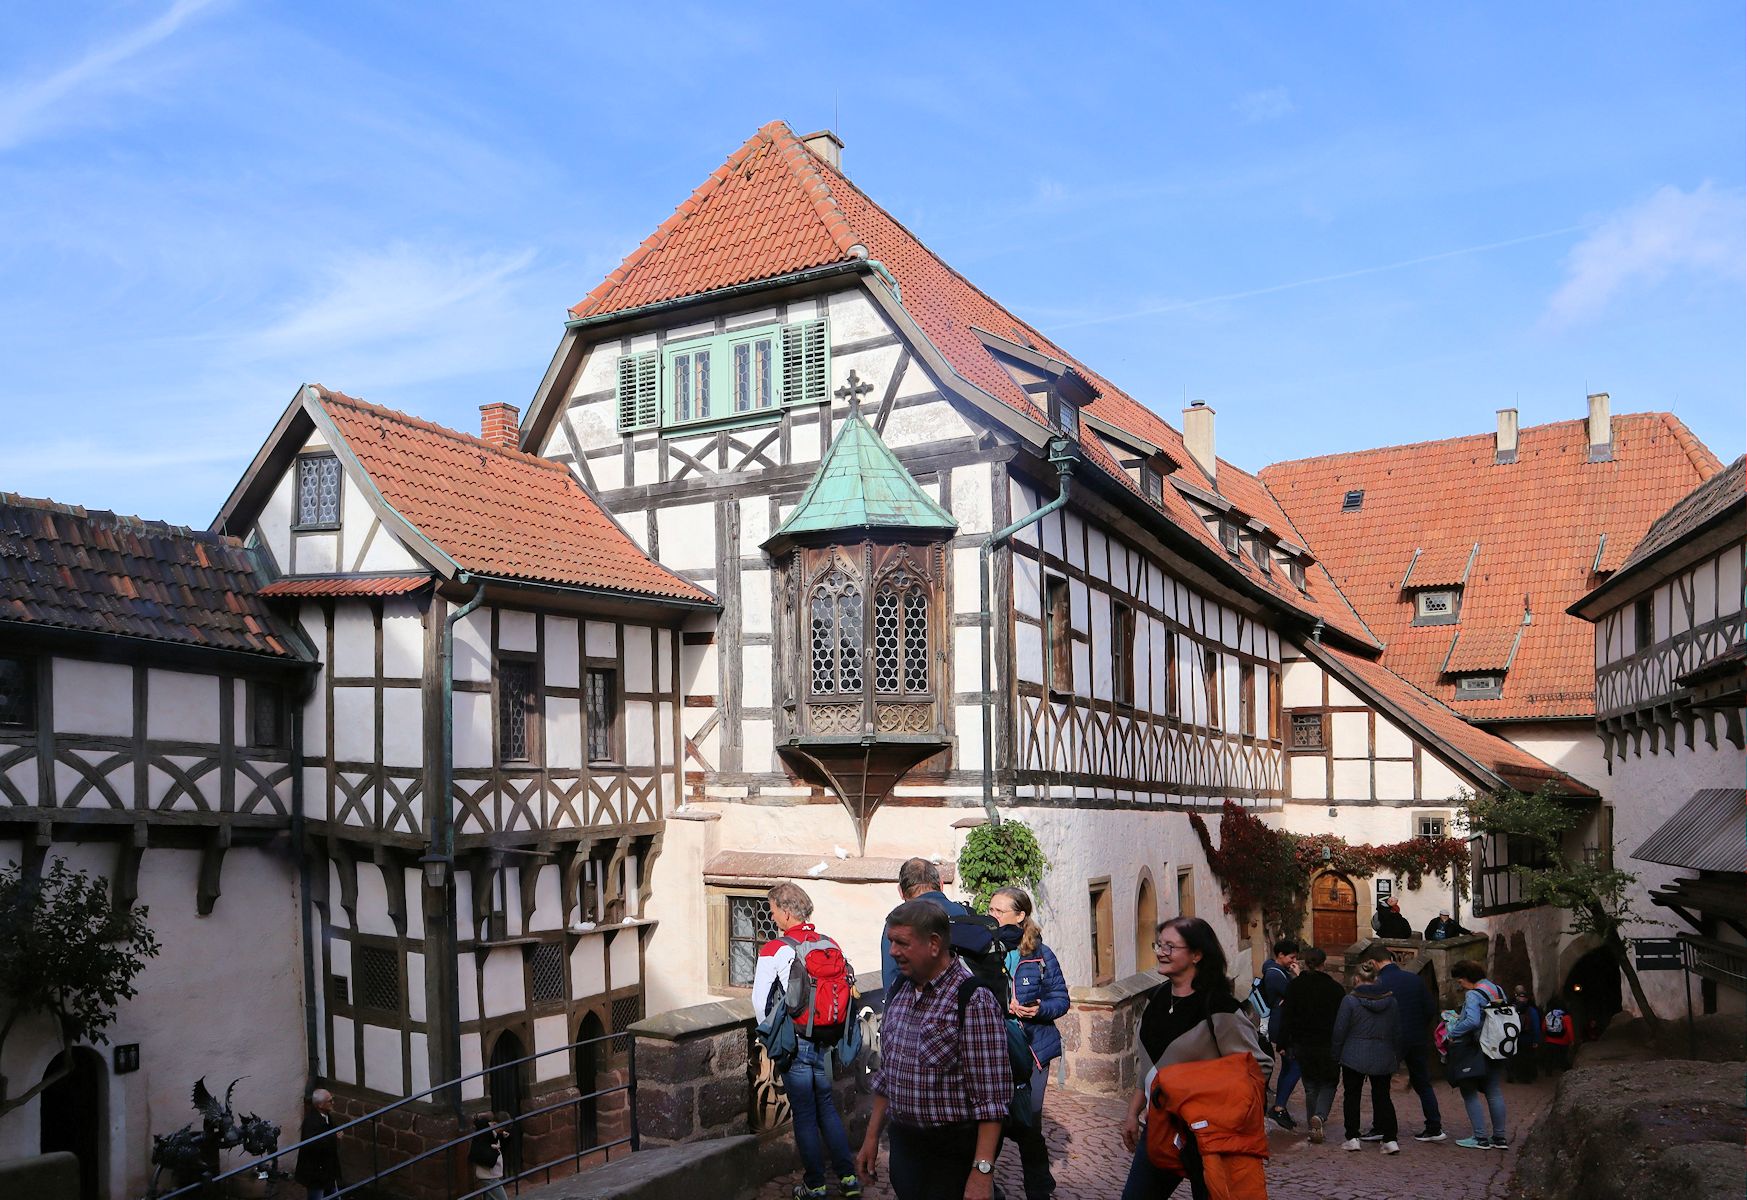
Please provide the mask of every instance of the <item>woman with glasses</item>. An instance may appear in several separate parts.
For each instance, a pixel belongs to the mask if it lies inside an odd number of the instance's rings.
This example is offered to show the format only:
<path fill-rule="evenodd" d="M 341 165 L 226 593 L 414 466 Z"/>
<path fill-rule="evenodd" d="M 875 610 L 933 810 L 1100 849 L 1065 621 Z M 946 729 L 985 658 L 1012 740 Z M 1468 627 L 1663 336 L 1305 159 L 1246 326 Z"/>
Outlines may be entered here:
<path fill-rule="evenodd" d="M 1157 1200 L 1171 1195 L 1186 1177 L 1194 1200 L 1202 1200 L 1208 1194 L 1201 1170 L 1201 1159 L 1190 1130 L 1182 1147 L 1183 1173 L 1156 1168 L 1147 1155 L 1143 1123 L 1154 1073 L 1177 1063 L 1211 1060 L 1244 1050 L 1254 1055 L 1267 1073 L 1272 1061 L 1261 1045 L 1254 1025 L 1242 1016 L 1227 973 L 1226 955 L 1212 927 L 1203 919 L 1177 916 L 1158 925 L 1154 945 L 1158 972 L 1168 984 L 1154 992 L 1138 1025 L 1136 1052 L 1143 1085 L 1131 1099 L 1122 1139 L 1134 1156 L 1121 1197 L 1125 1200 Z"/>
<path fill-rule="evenodd" d="M 1007 1136 L 1017 1143 L 1021 1156 L 1026 1200 L 1046 1200 L 1056 1190 L 1041 1122 L 1049 1064 L 1061 1054 L 1061 1039 L 1055 1022 L 1069 1010 L 1068 986 L 1055 955 L 1043 941 L 1040 927 L 1033 917 L 1033 902 L 1027 891 L 1011 886 L 994 893 L 987 912 L 1003 927 L 1017 927 L 1021 930 L 1017 949 L 1007 951 L 1007 973 L 1013 984 L 1009 1012 L 1020 1021 L 1037 1064 L 1028 1088 L 1033 1107 L 1029 1120 L 1012 1119 L 1007 1126 Z"/>

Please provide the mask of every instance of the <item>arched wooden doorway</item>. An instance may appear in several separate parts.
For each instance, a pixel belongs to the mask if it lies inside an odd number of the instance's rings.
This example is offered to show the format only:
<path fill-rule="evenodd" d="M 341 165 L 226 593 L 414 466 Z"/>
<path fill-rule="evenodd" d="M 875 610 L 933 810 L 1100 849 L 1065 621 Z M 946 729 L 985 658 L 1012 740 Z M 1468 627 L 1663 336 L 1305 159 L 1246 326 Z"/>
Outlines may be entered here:
<path fill-rule="evenodd" d="M 608 1065 L 612 1047 L 608 1043 L 590 1041 L 605 1036 L 605 1025 L 598 1013 L 589 1012 L 583 1019 L 576 1036 L 579 1043 L 575 1051 L 574 1069 L 577 1089 L 583 1097 L 578 1108 L 579 1144 L 585 1148 L 600 1143 L 600 1098 L 589 1095 L 610 1085 Z"/>
<path fill-rule="evenodd" d="M 1312 909 L 1312 940 L 1314 945 L 1327 951 L 1343 950 L 1358 940 L 1357 907 L 1357 892 L 1350 880 L 1334 872 L 1325 872 L 1315 878 L 1311 887 Z"/>
<path fill-rule="evenodd" d="M 1158 903 L 1151 876 L 1143 873 L 1140 878 L 1137 893 L 1135 913 L 1135 972 L 1146 972 L 1155 959 L 1152 947 L 1158 922 Z"/>
<path fill-rule="evenodd" d="M 40 1094 L 40 1150 L 44 1153 L 68 1151 L 78 1158 L 80 1166 L 80 1200 L 98 1200 L 102 1131 L 106 1123 L 103 1100 L 104 1082 L 104 1061 L 96 1052 L 84 1047 L 71 1049 L 71 1071 Z M 45 1077 L 61 1069 L 67 1058 L 64 1052 L 53 1059 L 44 1073 Z"/>
<path fill-rule="evenodd" d="M 514 1032 L 506 1030 L 499 1035 L 493 1046 L 489 1060 L 488 1095 L 494 1113 L 518 1121 L 522 1112 L 528 1064 L 517 1062 L 528 1055 L 523 1042 Z M 516 1175 L 521 1169 L 521 1130 L 518 1122 L 508 1132 L 504 1148 L 505 1175 Z"/>

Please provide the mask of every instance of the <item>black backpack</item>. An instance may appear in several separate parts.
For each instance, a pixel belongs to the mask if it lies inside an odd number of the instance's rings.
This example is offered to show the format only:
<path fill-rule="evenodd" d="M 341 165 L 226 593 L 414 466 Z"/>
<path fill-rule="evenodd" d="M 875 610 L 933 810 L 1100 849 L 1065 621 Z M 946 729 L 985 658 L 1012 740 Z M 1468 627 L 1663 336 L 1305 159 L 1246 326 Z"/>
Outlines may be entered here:
<path fill-rule="evenodd" d="M 1020 931 L 1017 927 L 1002 927 L 993 917 L 966 912 L 949 916 L 950 942 L 954 951 L 980 985 L 987 987 L 995 997 L 999 1011 L 1005 1016 L 1011 995 L 1011 984 L 1006 972 L 1006 953 L 1017 945 Z"/>

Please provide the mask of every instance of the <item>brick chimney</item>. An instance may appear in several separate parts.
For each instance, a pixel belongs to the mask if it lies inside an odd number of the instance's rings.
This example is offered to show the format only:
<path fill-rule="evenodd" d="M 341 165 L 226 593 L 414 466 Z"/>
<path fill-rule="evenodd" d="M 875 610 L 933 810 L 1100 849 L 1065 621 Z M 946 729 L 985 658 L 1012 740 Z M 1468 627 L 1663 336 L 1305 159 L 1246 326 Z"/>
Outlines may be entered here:
<path fill-rule="evenodd" d="M 1191 456 L 1211 480 L 1216 480 L 1217 461 L 1215 451 L 1215 410 L 1202 401 L 1198 400 L 1183 410 L 1183 434 L 1186 446 Z"/>
<path fill-rule="evenodd" d="M 1609 393 L 1589 394 L 1587 423 L 1589 447 L 1588 462 L 1604 462 L 1613 460 L 1613 446 L 1610 399 Z"/>
<path fill-rule="evenodd" d="M 836 171 L 842 174 L 841 154 L 844 144 L 835 132 L 828 130 L 821 130 L 801 136 L 799 140 L 814 154 Z"/>
<path fill-rule="evenodd" d="M 1517 459 L 1519 416 L 1517 408 L 1511 407 L 1497 410 L 1497 424 L 1495 458 L 1495 465 L 1513 464 Z"/>
<path fill-rule="evenodd" d="M 497 402 L 480 406 L 481 420 L 480 438 L 505 449 L 516 449 L 519 443 L 519 407 L 505 403 Z"/>

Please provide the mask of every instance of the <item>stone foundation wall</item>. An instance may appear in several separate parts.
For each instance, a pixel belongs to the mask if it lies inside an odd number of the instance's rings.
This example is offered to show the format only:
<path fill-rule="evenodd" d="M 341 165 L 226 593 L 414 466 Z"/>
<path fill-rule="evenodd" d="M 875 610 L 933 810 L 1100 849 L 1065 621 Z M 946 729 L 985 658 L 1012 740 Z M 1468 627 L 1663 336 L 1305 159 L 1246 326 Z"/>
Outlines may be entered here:
<path fill-rule="evenodd" d="M 452 1113 L 423 1104 L 409 1104 L 339 1135 L 342 1179 L 350 1183 L 414 1158 L 457 1137 L 462 1130 Z M 408 1200 L 442 1200 L 464 1189 L 470 1177 L 464 1143 L 394 1173 L 378 1186 L 383 1193 Z M 333 1115 L 336 1124 L 345 1124 L 381 1107 L 378 1101 L 335 1093 Z M 281 1164 L 290 1170 L 293 1159 Z"/>
<path fill-rule="evenodd" d="M 1165 981 L 1154 972 L 1145 972 L 1105 985 L 1070 988 L 1071 1008 L 1057 1023 L 1063 1044 L 1062 1071 L 1065 1075 L 1064 1086 L 1073 1091 L 1097 1096 L 1127 1096 L 1139 1086 L 1138 1068 L 1132 1050 L 1139 1020 L 1149 996 Z"/>

